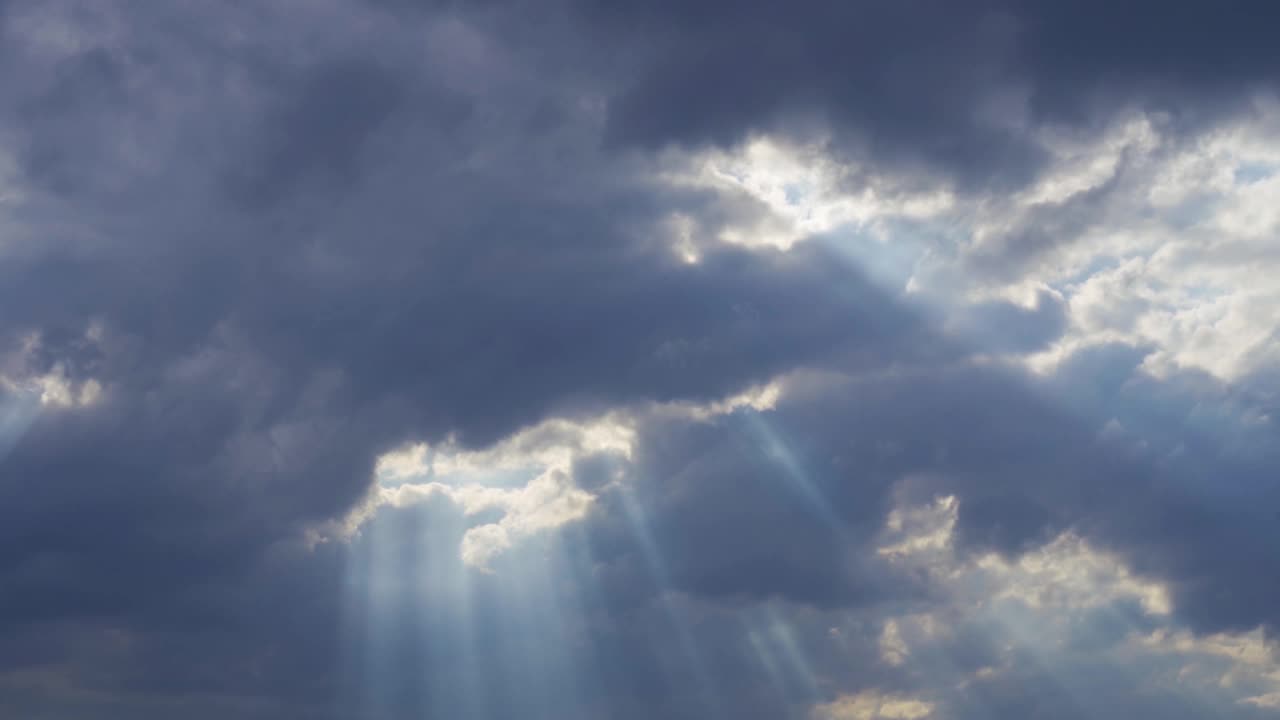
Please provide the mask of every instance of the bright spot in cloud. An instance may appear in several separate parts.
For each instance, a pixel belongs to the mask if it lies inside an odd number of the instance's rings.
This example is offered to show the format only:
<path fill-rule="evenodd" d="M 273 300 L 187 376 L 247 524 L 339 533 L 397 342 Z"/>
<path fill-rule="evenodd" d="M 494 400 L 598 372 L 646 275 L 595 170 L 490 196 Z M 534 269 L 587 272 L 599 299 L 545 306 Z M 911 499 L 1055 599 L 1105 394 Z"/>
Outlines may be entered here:
<path fill-rule="evenodd" d="M 683 402 L 673 402 L 660 405 L 655 408 L 655 413 L 690 418 L 696 420 L 705 421 L 743 409 L 749 408 L 758 412 L 768 411 L 775 407 L 783 392 L 783 383 L 776 380 L 765 384 L 752 387 L 731 397 L 702 404 Z"/>
<path fill-rule="evenodd" d="M 489 448 L 469 449 L 462 447 L 452 438 L 434 447 L 424 443 L 412 444 L 382 455 L 376 463 L 376 474 L 381 484 L 388 485 L 411 480 L 428 478 L 449 484 L 483 483 L 493 484 L 550 468 L 566 470 L 576 457 L 602 453 L 629 458 L 634 440 L 634 431 L 626 419 L 610 417 L 588 422 L 577 422 L 554 418 L 525 429 Z"/>
<path fill-rule="evenodd" d="M 49 373 L 30 379 L 26 384 L 38 392 L 41 405 L 51 407 L 62 408 L 83 407 L 95 404 L 102 392 L 101 384 L 95 379 L 90 378 L 79 383 L 75 383 L 68 379 L 60 367 Z"/>
<path fill-rule="evenodd" d="M 317 543 L 327 535 L 349 536 L 375 515 L 379 506 L 407 507 L 439 497 L 448 498 L 468 517 L 495 510 L 501 514 L 499 519 L 467 529 L 460 550 L 464 563 L 485 570 L 490 560 L 522 540 L 584 518 L 590 511 L 596 498 L 574 480 L 574 463 L 586 457 L 607 456 L 624 463 L 631 459 L 636 439 L 636 423 L 643 417 L 681 417 L 703 421 L 744 408 L 767 410 L 774 406 L 783 392 L 780 380 L 748 388 L 736 395 L 706 403 L 677 402 L 651 405 L 632 414 L 615 413 L 584 421 L 553 418 L 522 430 L 489 447 L 476 449 L 463 448 L 453 437 L 439 444 L 413 443 L 382 454 L 375 463 L 376 491 L 370 502 L 358 509 L 338 527 L 311 533 Z"/>
<path fill-rule="evenodd" d="M 670 219 L 673 251 L 686 262 L 697 263 L 708 241 L 787 249 L 804 239 L 847 229 L 840 246 L 855 255 L 855 262 L 874 275 L 889 256 L 899 257 L 890 278 L 920 301 L 946 310 L 960 307 L 954 300 L 1025 299 L 1046 290 L 1062 299 L 1067 308 L 1067 329 L 1054 346 L 1026 359 L 1034 371 L 1048 372 L 1077 351 L 1102 343 L 1123 342 L 1155 348 L 1145 367 L 1158 378 L 1180 368 L 1197 368 L 1229 382 L 1280 360 L 1280 340 L 1273 323 L 1280 305 L 1280 287 L 1271 280 L 1280 272 L 1280 254 L 1274 241 L 1280 223 L 1280 102 L 1262 100 L 1236 121 L 1189 139 L 1167 130 L 1164 116 L 1130 113 L 1098 135 L 1074 133 L 1051 127 L 1034 137 L 1051 159 L 1048 168 L 1026 190 L 1010 195 L 961 195 L 943 186 L 907 188 L 892 177 L 832 156 L 822 142 L 795 144 L 763 136 L 733 149 L 677 156 L 664 178 L 675 185 L 713 190 L 725 201 L 726 214 L 707 227 L 683 213 Z"/>
<path fill-rule="evenodd" d="M 584 424 L 555 418 L 526 429 L 487 449 L 465 450 L 452 440 L 435 447 L 420 442 L 388 453 L 377 459 L 376 472 L 379 484 L 375 505 L 406 507 L 438 497 L 448 498 L 468 517 L 492 510 L 502 513 L 498 520 L 469 528 L 463 537 L 460 552 L 465 564 L 487 570 L 489 561 L 518 541 L 583 518 L 591 508 L 595 497 L 575 484 L 572 467 L 577 459 L 598 454 L 612 455 L 624 460 L 630 457 L 635 431 L 617 420 L 606 418 Z"/>
<path fill-rule="evenodd" d="M 1146 613 L 1154 615 L 1168 615 L 1171 611 L 1171 602 L 1166 588 L 1159 584 L 1134 577 L 1118 558 L 1093 548 L 1079 536 L 1068 533 L 1058 537 L 1050 543 L 1011 562 L 993 554 L 982 557 L 977 562 L 977 568 L 995 585 L 1004 589 L 991 597 L 995 600 L 1014 598 L 1032 608 L 1047 608 L 1063 606 L 1086 608 L 1101 606 L 1120 598 L 1137 599 Z"/>
<path fill-rule="evenodd" d="M 931 717 L 934 711 L 934 704 L 906 696 L 886 694 L 873 690 L 869 690 L 857 694 L 841 696 L 834 701 L 816 706 L 810 715 L 815 720 L 923 720 Z"/>
<path fill-rule="evenodd" d="M 465 515 L 472 516 L 490 510 L 498 510 L 503 514 L 499 520 L 470 528 L 464 535 L 460 551 L 463 561 L 472 567 L 487 569 L 490 560 L 519 540 L 583 518 L 591 508 L 595 497 L 575 486 L 569 474 L 558 468 L 546 470 L 521 488 L 496 488 L 472 484 L 459 487 L 437 482 L 418 484 L 409 483 L 380 490 L 380 503 L 396 507 L 406 507 L 428 500 L 437 495 L 446 497 L 459 506 Z"/>
<path fill-rule="evenodd" d="M 0 388 L 15 394 L 34 395 L 42 407 L 53 409 L 80 408 L 91 406 L 100 400 L 104 390 L 102 384 L 95 378 L 78 379 L 71 377 L 63 364 L 57 363 L 42 371 L 31 371 L 32 359 L 42 348 L 43 339 L 37 332 L 23 338 L 14 352 L 0 358 Z M 102 328 L 92 323 L 84 333 L 84 343 L 89 344 L 99 343 L 102 338 Z"/>
<path fill-rule="evenodd" d="M 784 250 L 809 237 L 830 232 L 847 225 L 862 225 L 889 217 L 920 218 L 934 217 L 950 208 L 955 200 L 947 190 L 909 191 L 895 187 L 889 179 L 878 176 L 866 169 L 838 162 L 827 153 L 822 143 L 799 145 L 768 138 L 758 138 L 732 150 L 714 150 L 683 158 L 678 168 L 666 177 L 673 184 L 711 189 L 756 203 L 761 213 L 742 212 L 719 231 L 718 241 L 754 247 L 772 246 Z M 689 243 L 693 229 L 685 224 L 681 238 Z"/>
<path fill-rule="evenodd" d="M 884 624 L 879 641 L 882 661 L 891 666 L 901 666 L 906 660 L 910 651 L 902 637 L 897 619 L 890 618 Z"/>
<path fill-rule="evenodd" d="M 1037 358 L 1040 371 L 1048 370 L 1078 350 L 1102 343 L 1121 342 L 1154 348 L 1144 367 L 1158 378 L 1185 367 L 1203 370 L 1222 380 L 1235 381 L 1280 359 L 1280 345 L 1273 320 L 1280 309 L 1280 287 L 1272 280 L 1280 271 L 1280 253 L 1274 240 L 1280 229 L 1280 174 L 1280 102 L 1258 102 L 1253 113 L 1187 141 L 1162 132 L 1158 117 L 1136 117 L 1118 125 L 1100 139 L 1073 149 L 1068 142 L 1056 151 L 1057 163 L 1033 190 L 1008 202 L 990 201 L 974 227 L 975 246 L 962 252 L 989 252 L 998 264 L 1005 252 L 1026 254 L 1029 264 L 1007 282 L 1040 284 L 1063 293 L 1068 305 L 1069 328 L 1056 347 Z M 987 293 L 1006 282 L 975 277 L 952 282 L 973 283 Z M 939 263 L 931 272 L 954 275 L 952 268 Z"/>

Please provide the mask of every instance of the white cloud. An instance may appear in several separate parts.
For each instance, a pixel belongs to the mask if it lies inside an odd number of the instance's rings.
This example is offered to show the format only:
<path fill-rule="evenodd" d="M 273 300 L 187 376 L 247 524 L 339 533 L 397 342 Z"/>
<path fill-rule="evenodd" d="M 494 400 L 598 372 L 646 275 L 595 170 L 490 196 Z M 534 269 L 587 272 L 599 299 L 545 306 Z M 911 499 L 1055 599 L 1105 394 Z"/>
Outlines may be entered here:
<path fill-rule="evenodd" d="M 1117 557 L 1093 548 L 1085 540 L 1068 532 L 1040 548 L 1011 561 L 994 554 L 983 556 L 976 561 L 976 569 L 992 586 L 1002 588 L 991 596 L 994 600 L 1014 598 L 1031 608 L 1042 609 L 1065 607 L 1074 609 L 1098 607 L 1123 599 L 1137 600 L 1146 612 L 1153 615 L 1168 615 L 1171 611 L 1168 590 L 1158 583 L 1135 577 Z"/>
<path fill-rule="evenodd" d="M 1155 347 L 1147 368 L 1158 376 L 1176 368 L 1198 368 L 1228 382 L 1280 361 L 1280 342 L 1273 319 L 1280 313 L 1280 243 L 1280 202 L 1280 100 L 1260 97 L 1252 112 L 1189 139 L 1169 131 L 1166 117 L 1131 113 L 1098 135 L 1047 128 L 1034 138 L 1052 159 L 1045 173 L 1024 190 L 1007 195 L 962 195 L 942 185 L 923 187 L 831 157 L 821 142 L 799 145 L 760 137 L 738 148 L 678 157 L 666 177 L 668 182 L 717 190 L 725 199 L 746 198 L 755 211 L 736 206 L 712 233 L 686 215 L 673 219 L 672 242 L 680 256 L 695 263 L 705 242 L 726 242 L 787 249 L 809 237 L 835 232 L 856 263 L 874 275 L 883 263 L 893 264 L 891 280 L 912 291 L 915 298 L 946 313 L 961 307 L 955 300 L 1025 297 L 1044 289 L 1064 297 L 1069 310 L 1067 333 L 1054 348 L 1034 358 L 1036 367 L 1045 371 L 1080 348 L 1119 341 Z M 920 230 L 904 230 L 900 220 L 911 220 Z"/>
<path fill-rule="evenodd" d="M 879 640 L 879 644 L 882 661 L 891 666 L 901 666 L 907 659 L 911 651 L 903 638 L 900 630 L 898 620 L 891 618 L 884 623 Z"/>
<path fill-rule="evenodd" d="M 767 383 L 751 387 L 733 396 L 703 404 L 676 401 L 658 405 L 653 408 L 655 414 L 688 418 L 703 421 L 707 421 L 719 416 L 729 414 L 738 410 L 748 408 L 758 411 L 765 411 L 773 409 L 783 394 L 783 380 L 777 379 Z"/>
<path fill-rule="evenodd" d="M 512 488 L 488 487 L 474 484 L 455 486 L 437 482 L 418 484 L 409 483 L 380 489 L 380 503 L 396 507 L 405 507 L 439 496 L 446 497 L 459 506 L 465 515 L 472 516 L 490 510 L 499 510 L 502 514 L 500 520 L 469 528 L 463 538 L 460 551 L 463 561 L 476 568 L 487 569 L 489 561 L 517 541 L 544 531 L 551 530 L 584 517 L 594 502 L 594 496 L 575 485 L 570 475 L 560 468 L 550 468 L 522 487 Z"/>
<path fill-rule="evenodd" d="M 890 177 L 873 174 L 869 169 L 838 162 L 826 153 L 822 142 L 801 145 L 760 137 L 732 150 L 711 150 L 680 158 L 665 179 L 673 184 L 718 190 L 730 197 L 748 198 L 765 211 L 763 215 L 741 214 L 725 226 L 714 240 L 754 247 L 770 246 L 785 250 L 804 239 L 849 225 L 860 226 L 894 217 L 923 218 L 937 216 L 954 206 L 954 196 L 944 188 L 921 190 L 900 188 Z M 686 220 L 679 238 L 683 248 L 693 243 L 693 233 Z"/>
<path fill-rule="evenodd" d="M 880 555 L 892 558 L 919 558 L 923 555 L 950 552 L 957 515 L 958 504 L 955 496 L 940 497 L 931 505 L 919 507 L 893 508 L 886 519 L 886 539 L 890 541 L 876 550 Z"/>
<path fill-rule="evenodd" d="M 816 720 L 924 720 L 933 716 L 934 704 L 917 699 L 904 696 L 885 694 L 872 690 L 868 690 L 857 694 L 844 695 L 829 703 L 822 704 L 814 708 L 810 716 Z"/>
<path fill-rule="evenodd" d="M 498 520 L 469 528 L 461 541 L 461 558 L 470 566 L 486 570 L 491 559 L 521 540 L 583 518 L 591 508 L 595 497 L 575 484 L 572 467 L 577 459 L 601 453 L 624 459 L 630 458 L 635 430 L 617 418 L 606 417 L 587 423 L 554 418 L 519 432 L 489 448 L 475 450 L 463 449 L 452 438 L 436 447 L 418 442 L 385 454 L 378 459 L 375 470 L 379 485 L 372 509 L 365 510 L 357 523 L 369 518 L 379 506 L 405 507 L 441 496 L 450 499 L 468 517 L 492 510 L 502 513 Z"/>
<path fill-rule="evenodd" d="M 1104 199 L 1078 210 L 1079 223 L 1060 226 L 1047 251 L 1011 283 L 1038 282 L 1060 290 L 1068 300 L 1070 327 L 1055 356 L 1066 357 L 1070 349 L 1116 340 L 1155 347 L 1147 368 L 1158 375 L 1177 368 L 1198 368 L 1229 382 L 1280 359 L 1274 320 L 1280 308 L 1280 288 L 1273 280 L 1280 271 L 1280 205 L 1273 200 L 1280 192 L 1280 108 L 1261 102 L 1255 114 L 1187 141 L 1166 138 L 1151 124 L 1123 149 L 1126 164 L 1114 166 Z M 1109 143 L 1113 156 L 1119 146 Z"/>
<path fill-rule="evenodd" d="M 67 369 L 62 363 L 56 363 L 46 369 L 33 371 L 32 358 L 42 349 L 43 339 L 37 332 L 24 337 L 15 350 L 0 358 L 0 387 L 12 393 L 35 396 L 42 407 L 52 409 L 81 408 L 95 405 L 101 398 L 105 389 L 97 379 L 90 377 L 79 379 L 69 376 Z M 101 341 L 101 327 L 91 324 L 85 332 L 83 340 L 84 344 L 93 344 Z"/>
<path fill-rule="evenodd" d="M 522 430 L 488 448 L 465 449 L 452 437 L 439 444 L 412 443 L 382 454 L 375 463 L 376 488 L 371 498 L 336 527 L 313 530 L 312 543 L 331 535 L 347 537 L 373 518 L 380 506 L 405 507 L 440 497 L 448 498 L 468 517 L 495 510 L 501 514 L 498 520 L 469 528 L 463 538 L 460 551 L 464 563 L 485 570 L 490 560 L 522 540 L 584 518 L 596 499 L 574 481 L 574 465 L 581 458 L 604 455 L 625 463 L 631 459 L 636 438 L 636 423 L 643 417 L 680 417 L 703 421 L 744 408 L 771 409 L 783 392 L 782 382 L 777 380 L 744 390 L 732 396 L 702 404 L 683 402 L 652 404 L 629 413 L 617 412 L 582 421 L 553 418 Z"/>
<path fill-rule="evenodd" d="M 414 480 L 430 479 L 448 485 L 483 484 L 500 484 L 550 468 L 567 471 L 575 458 L 600 453 L 629 458 L 634 440 L 634 430 L 629 419 L 621 416 L 607 416 L 595 420 L 580 422 L 561 419 L 551 419 L 522 430 L 490 447 L 478 449 L 463 448 L 452 437 L 435 446 L 425 443 L 413 443 L 386 453 L 378 458 L 375 471 L 380 484 L 387 485 Z"/>

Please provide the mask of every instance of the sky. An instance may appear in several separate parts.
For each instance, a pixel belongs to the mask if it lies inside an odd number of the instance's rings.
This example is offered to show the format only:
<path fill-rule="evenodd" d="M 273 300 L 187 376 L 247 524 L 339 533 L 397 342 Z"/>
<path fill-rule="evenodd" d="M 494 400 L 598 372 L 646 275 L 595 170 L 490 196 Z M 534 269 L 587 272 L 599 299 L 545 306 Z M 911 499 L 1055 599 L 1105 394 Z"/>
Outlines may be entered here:
<path fill-rule="evenodd" d="M 868 720 L 1258 719 L 1280 717 L 1280 42 L 1280 5 L 1266 0 L 649 0 L 234 0 L 217 4 L 0 0 L 0 718 L 47 719 Z"/>

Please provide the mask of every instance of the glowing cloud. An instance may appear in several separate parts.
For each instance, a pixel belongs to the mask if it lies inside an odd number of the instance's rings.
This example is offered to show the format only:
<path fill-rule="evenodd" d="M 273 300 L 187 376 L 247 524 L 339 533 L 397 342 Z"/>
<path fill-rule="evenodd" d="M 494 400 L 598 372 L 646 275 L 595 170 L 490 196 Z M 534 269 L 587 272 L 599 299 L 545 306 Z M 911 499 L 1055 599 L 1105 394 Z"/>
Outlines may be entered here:
<path fill-rule="evenodd" d="M 831 702 L 817 706 L 811 713 L 812 720 L 924 720 L 931 717 L 934 711 L 934 704 L 917 699 L 903 696 L 881 694 L 876 691 L 866 691 L 853 695 L 845 695 Z"/>

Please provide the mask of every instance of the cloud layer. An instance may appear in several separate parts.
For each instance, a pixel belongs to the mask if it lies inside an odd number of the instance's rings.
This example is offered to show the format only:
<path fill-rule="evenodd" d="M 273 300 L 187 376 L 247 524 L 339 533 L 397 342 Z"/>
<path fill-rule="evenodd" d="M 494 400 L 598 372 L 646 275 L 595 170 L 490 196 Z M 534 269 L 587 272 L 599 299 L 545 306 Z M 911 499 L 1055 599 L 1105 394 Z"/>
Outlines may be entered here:
<path fill-rule="evenodd" d="M 10 0 L 0 10 L 0 476 L 0 715 L 74 718 L 791 718 L 929 720 L 976 718 L 1271 717 L 1280 707 L 1280 599 L 1276 341 L 1280 50 L 1270 37 L 1278 9 L 1266 2 L 800 3 L 335 0 L 166 7 Z"/>

